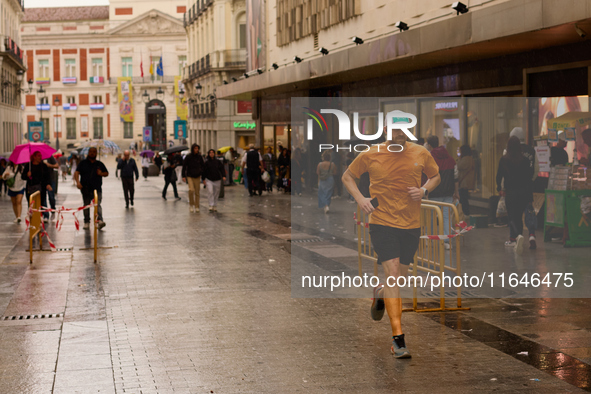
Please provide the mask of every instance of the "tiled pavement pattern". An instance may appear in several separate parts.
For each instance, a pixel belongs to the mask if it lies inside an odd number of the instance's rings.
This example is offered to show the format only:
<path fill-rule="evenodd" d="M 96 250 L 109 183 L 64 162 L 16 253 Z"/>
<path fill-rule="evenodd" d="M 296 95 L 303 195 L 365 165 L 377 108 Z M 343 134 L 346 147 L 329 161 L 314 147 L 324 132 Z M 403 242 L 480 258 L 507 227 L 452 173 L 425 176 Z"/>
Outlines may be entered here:
<path fill-rule="evenodd" d="M 58 247 L 74 247 L 74 252 L 36 252 L 34 265 L 29 266 L 24 226 L 13 225 L 8 198 L 0 198 L 0 305 L 4 316 L 65 313 L 64 317 L 0 321 L 0 393 L 179 393 L 404 392 L 431 393 L 484 391 L 553 393 L 589 391 L 591 386 L 588 364 L 591 360 L 591 320 L 588 300 L 467 300 L 472 312 L 439 314 L 404 314 L 403 321 L 413 360 L 394 360 L 390 353 L 388 321 L 374 322 L 369 318 L 369 299 L 292 299 L 290 289 L 290 205 L 288 196 L 277 195 L 249 198 L 243 187 L 228 188 L 218 214 L 208 214 L 204 195 L 200 214 L 189 214 L 186 201 L 161 200 L 162 177 L 138 182 L 135 208 L 126 211 L 119 183 L 112 176 L 106 180 L 103 204 L 107 226 L 100 236 L 100 262 L 94 265 L 92 258 L 89 237 L 82 232 L 76 236 L 70 220 L 59 233 L 51 232 Z M 579 360 L 581 373 L 572 382 L 557 377 L 577 370 L 567 366 L 521 360 L 516 353 L 529 349 L 532 358 L 554 360 L 563 353 Z M 82 204 L 76 189 L 63 184 L 59 198 L 68 207 Z M 333 211 L 350 210 L 350 206 L 336 202 Z M 508 340 L 515 354 L 502 351 Z M 535 350 L 544 345 L 541 356 Z"/>

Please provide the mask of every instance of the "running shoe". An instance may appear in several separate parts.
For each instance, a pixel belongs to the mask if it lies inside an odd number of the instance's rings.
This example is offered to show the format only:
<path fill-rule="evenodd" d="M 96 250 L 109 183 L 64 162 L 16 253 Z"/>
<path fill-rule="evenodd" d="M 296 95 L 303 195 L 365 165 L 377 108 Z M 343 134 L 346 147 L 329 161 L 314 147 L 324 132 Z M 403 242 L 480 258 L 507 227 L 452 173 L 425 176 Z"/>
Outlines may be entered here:
<path fill-rule="evenodd" d="M 530 243 L 529 249 L 536 249 L 537 247 L 536 240 L 535 236 L 531 235 L 530 235 L 529 239 L 529 243 Z"/>
<path fill-rule="evenodd" d="M 397 343 L 393 339 L 392 344 L 391 351 L 395 358 L 400 359 L 410 358 L 412 357 L 409 351 L 405 345 L 405 343 L 403 347 L 399 347 Z"/>
<path fill-rule="evenodd" d="M 524 238 L 522 235 L 518 235 L 516 239 L 515 252 L 520 255 L 521 254 L 523 253 L 523 248 Z"/>
<path fill-rule="evenodd" d="M 378 321 L 382 319 L 385 311 L 385 305 L 383 295 L 383 284 L 373 288 L 373 295 L 371 309 L 371 316 L 373 320 Z"/>
<path fill-rule="evenodd" d="M 513 249 L 516 245 L 516 241 L 512 240 L 508 240 L 510 241 L 506 241 L 505 244 L 506 247 L 513 247 Z"/>
<path fill-rule="evenodd" d="M 98 225 L 97 226 L 99 230 L 100 230 L 106 226 L 106 223 L 102 221 L 98 221 Z"/>

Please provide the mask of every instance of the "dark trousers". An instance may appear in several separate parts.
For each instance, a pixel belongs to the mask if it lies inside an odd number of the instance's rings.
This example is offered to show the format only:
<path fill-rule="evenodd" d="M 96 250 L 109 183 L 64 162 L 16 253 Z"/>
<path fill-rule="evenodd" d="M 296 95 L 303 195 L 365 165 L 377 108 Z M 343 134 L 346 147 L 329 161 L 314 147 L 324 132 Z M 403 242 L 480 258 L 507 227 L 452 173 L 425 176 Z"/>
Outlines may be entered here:
<path fill-rule="evenodd" d="M 131 205 L 133 205 L 134 201 L 134 189 L 135 189 L 133 177 L 127 177 L 123 178 L 123 176 L 121 179 L 124 193 L 125 202 L 127 207 L 131 201 Z"/>
<path fill-rule="evenodd" d="M 519 235 L 523 234 L 523 223 L 522 216 L 526 207 L 528 203 L 527 195 L 519 194 L 521 193 L 511 193 L 507 192 L 505 198 L 506 207 L 509 220 L 510 238 L 515 239 Z"/>
<path fill-rule="evenodd" d="M 84 206 L 91 204 L 94 198 L 94 190 L 84 189 L 84 187 L 81 191 L 83 198 Z M 103 220 L 101 203 L 102 199 L 102 192 L 97 190 L 98 204 L 98 220 L 101 221 Z M 93 209 L 93 207 L 83 210 L 84 218 L 84 223 L 90 223 L 90 209 Z"/>
<path fill-rule="evenodd" d="M 49 201 L 50 207 L 50 208 L 55 209 L 56 209 L 55 190 L 55 182 L 53 182 L 51 183 L 52 191 L 47 191 L 47 196 Z"/>
<path fill-rule="evenodd" d="M 469 194 L 468 189 L 462 188 L 460 189 L 459 190 L 459 201 L 462 206 L 462 211 L 464 215 L 469 216 L 470 214 L 469 198 Z"/>
<path fill-rule="evenodd" d="M 47 204 L 47 191 L 44 187 L 40 189 L 40 194 L 41 206 L 44 207 L 48 207 Z M 26 198 L 28 206 L 30 206 L 29 201 L 30 203 L 30 195 L 27 191 L 26 194 Z M 49 212 L 45 212 L 41 215 L 45 218 L 49 218 Z"/>
<path fill-rule="evenodd" d="M 173 181 L 165 180 L 165 184 L 164 188 L 162 192 L 162 196 L 165 198 L 169 184 L 172 185 L 172 186 L 174 193 L 175 198 L 179 198 L 177 188 L 176 181 Z"/>
<path fill-rule="evenodd" d="M 246 168 L 248 184 L 249 195 L 254 195 L 257 191 L 259 194 L 263 194 L 260 188 L 261 182 L 261 173 L 259 168 L 253 169 Z"/>
<path fill-rule="evenodd" d="M 142 175 L 146 180 L 148 176 L 148 172 L 149 168 L 147 167 L 142 167 Z"/>

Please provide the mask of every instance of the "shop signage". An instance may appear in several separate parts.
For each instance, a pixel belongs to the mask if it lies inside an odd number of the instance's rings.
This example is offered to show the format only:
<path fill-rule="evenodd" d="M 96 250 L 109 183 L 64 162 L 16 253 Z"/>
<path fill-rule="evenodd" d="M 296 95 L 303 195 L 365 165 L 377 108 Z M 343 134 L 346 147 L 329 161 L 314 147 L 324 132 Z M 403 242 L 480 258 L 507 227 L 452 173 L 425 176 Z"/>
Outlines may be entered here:
<path fill-rule="evenodd" d="M 174 135 L 175 139 L 187 138 L 186 129 L 187 121 L 183 120 L 177 120 L 175 121 L 174 122 Z"/>
<path fill-rule="evenodd" d="M 146 142 L 152 142 L 152 126 L 144 126 L 143 129 L 142 134 L 143 132 L 143 141 Z"/>
<path fill-rule="evenodd" d="M 43 140 L 44 134 L 44 126 L 43 122 L 38 121 L 28 122 L 28 136 L 30 141 L 34 142 L 38 142 Z"/>
<path fill-rule="evenodd" d="M 247 129 L 255 129 L 256 125 L 256 123 L 254 122 L 233 122 L 233 124 L 234 128 Z"/>
<path fill-rule="evenodd" d="M 450 102 L 440 102 L 435 104 L 435 110 L 452 111 L 457 110 L 458 108 L 458 102 L 454 101 Z"/>

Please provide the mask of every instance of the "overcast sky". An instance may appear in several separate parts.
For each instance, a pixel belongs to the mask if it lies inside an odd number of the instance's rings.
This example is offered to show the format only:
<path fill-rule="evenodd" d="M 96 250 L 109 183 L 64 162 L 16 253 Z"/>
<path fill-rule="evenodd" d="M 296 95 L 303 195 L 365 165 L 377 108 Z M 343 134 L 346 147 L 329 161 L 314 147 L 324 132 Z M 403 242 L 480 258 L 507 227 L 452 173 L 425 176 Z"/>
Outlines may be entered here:
<path fill-rule="evenodd" d="M 57 7 L 80 6 L 105 5 L 109 5 L 109 0 L 54 0 L 50 1 L 46 0 L 25 0 L 25 8 L 50 7 Z"/>

